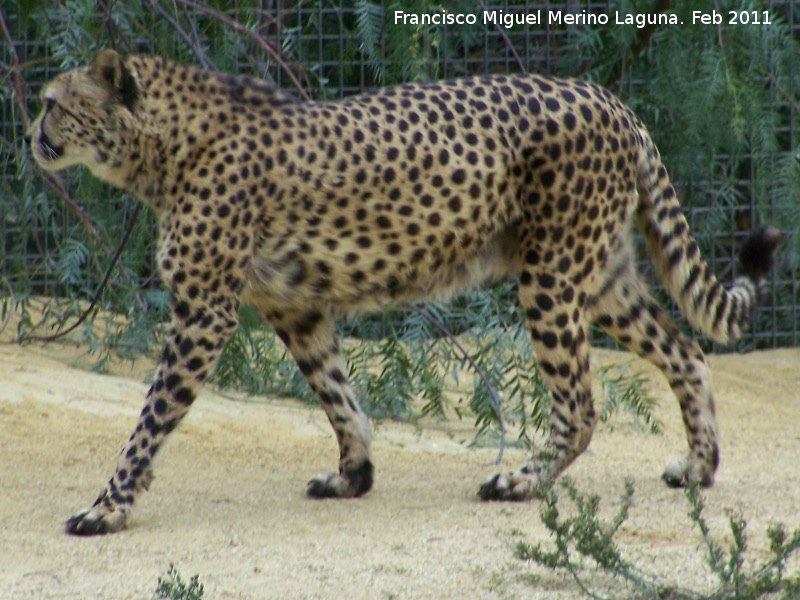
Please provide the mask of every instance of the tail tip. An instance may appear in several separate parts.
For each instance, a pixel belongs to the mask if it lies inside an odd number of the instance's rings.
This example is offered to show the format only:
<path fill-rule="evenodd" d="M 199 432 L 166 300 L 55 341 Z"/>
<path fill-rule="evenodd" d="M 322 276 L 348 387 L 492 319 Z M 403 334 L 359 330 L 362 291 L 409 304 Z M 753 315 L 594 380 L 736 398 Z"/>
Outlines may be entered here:
<path fill-rule="evenodd" d="M 758 280 L 765 278 L 774 264 L 775 251 L 784 236 L 777 228 L 767 226 L 753 232 L 744 243 L 740 251 L 740 260 L 744 274 L 751 279 Z"/>

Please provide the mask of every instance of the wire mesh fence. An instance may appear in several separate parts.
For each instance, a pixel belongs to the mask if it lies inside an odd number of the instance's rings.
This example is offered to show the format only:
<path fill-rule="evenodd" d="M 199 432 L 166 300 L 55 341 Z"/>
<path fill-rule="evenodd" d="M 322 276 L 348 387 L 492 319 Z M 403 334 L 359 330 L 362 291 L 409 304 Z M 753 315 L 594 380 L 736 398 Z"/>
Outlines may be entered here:
<path fill-rule="evenodd" d="M 135 3 L 55 3 L 47 11 L 36 1 L 1 7 L 0 74 L 0 259 L 2 296 L 25 293 L 51 297 L 91 297 L 130 217 L 134 200 L 75 172 L 46 179 L 29 164 L 22 137 L 26 116 L 37 109 L 36 97 L 43 83 L 65 68 L 83 63 L 94 49 L 111 45 L 125 52 L 155 52 L 222 70 L 253 73 L 316 100 L 346 97 L 372 87 L 404 80 L 525 71 L 593 78 L 609 86 L 644 116 L 662 150 L 670 145 L 670 109 L 637 101 L 642 91 L 662 83 L 663 72 L 642 70 L 622 61 L 614 53 L 627 47 L 631 60 L 674 43 L 670 28 L 681 27 L 682 35 L 694 35 L 701 25 L 617 24 L 618 19 L 641 14 L 669 16 L 669 2 L 580 1 L 544 2 L 458 0 L 444 4 L 432 2 L 384 3 L 352 0 L 305 2 L 282 0 L 226 3 L 152 0 Z M 773 117 L 768 152 L 713 153 L 702 178 L 688 176 L 685 165 L 705 159 L 691 156 L 671 170 L 690 222 L 712 270 L 725 280 L 735 277 L 737 244 L 762 222 L 773 222 L 787 232 L 787 244 L 773 276 L 770 295 L 761 306 L 754 326 L 737 348 L 798 346 L 798 282 L 794 250 L 799 202 L 787 183 L 779 191 L 764 172 L 783 174 L 788 182 L 799 182 L 797 150 L 799 126 L 798 99 L 788 75 L 800 71 L 800 55 L 787 59 L 777 46 L 764 52 L 774 62 L 751 77 L 768 94 L 767 113 Z M 119 274 L 142 290 L 158 290 L 151 219 L 133 237 L 131 254 L 139 256 L 125 263 Z M 780 23 L 792 41 L 800 42 L 800 5 L 796 2 L 767 1 L 758 3 L 730 3 L 735 14 Z M 428 24 L 411 25 L 410 18 L 428 18 Z M 649 264 L 644 260 L 640 270 L 652 280 Z M 712 25 L 703 35 L 723 37 Z M 443 24 L 447 18 L 463 18 L 464 23 Z M 57 28 L 52 37 L 42 35 L 50 27 Z M 595 24 L 569 24 L 582 18 Z M 740 114 L 745 126 L 752 115 Z M 137 295 L 135 303 L 149 302 Z"/>

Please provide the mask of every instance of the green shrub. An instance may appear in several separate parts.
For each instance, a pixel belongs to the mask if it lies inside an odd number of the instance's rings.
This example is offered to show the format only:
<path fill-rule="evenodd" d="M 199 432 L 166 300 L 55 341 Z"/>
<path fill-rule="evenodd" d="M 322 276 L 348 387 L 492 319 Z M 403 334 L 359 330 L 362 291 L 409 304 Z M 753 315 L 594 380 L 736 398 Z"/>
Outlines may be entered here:
<path fill-rule="evenodd" d="M 634 488 L 632 481 L 628 480 L 616 513 L 609 521 L 598 518 L 600 499 L 597 495 L 582 495 L 569 478 L 565 477 L 547 493 L 540 517 L 553 538 L 552 544 L 518 542 L 514 553 L 517 558 L 537 564 L 552 570 L 562 570 L 571 576 L 582 593 L 591 598 L 620 598 L 624 590 L 632 598 L 644 598 L 678 600 L 754 600 L 770 596 L 783 600 L 800 598 L 800 569 L 793 575 L 787 577 L 787 562 L 800 554 L 800 528 L 788 535 L 783 525 L 773 525 L 767 531 L 771 555 L 767 560 L 757 562 L 745 557 L 747 546 L 746 522 L 740 513 L 729 512 L 728 520 L 733 542 L 726 550 L 716 542 L 703 516 L 704 499 L 696 487 L 687 488 L 685 494 L 690 506 L 689 517 L 700 532 L 706 549 L 706 564 L 718 581 L 716 588 L 709 593 L 680 587 L 643 570 L 627 559 L 614 537 L 627 518 L 633 500 Z M 566 516 L 555 487 L 563 488 L 576 511 Z"/>
<path fill-rule="evenodd" d="M 158 585 L 156 589 L 154 598 L 158 600 L 202 600 L 204 593 L 204 588 L 203 584 L 199 582 L 199 575 L 192 576 L 188 582 L 184 581 L 173 564 L 170 564 L 166 577 L 158 577 Z"/>

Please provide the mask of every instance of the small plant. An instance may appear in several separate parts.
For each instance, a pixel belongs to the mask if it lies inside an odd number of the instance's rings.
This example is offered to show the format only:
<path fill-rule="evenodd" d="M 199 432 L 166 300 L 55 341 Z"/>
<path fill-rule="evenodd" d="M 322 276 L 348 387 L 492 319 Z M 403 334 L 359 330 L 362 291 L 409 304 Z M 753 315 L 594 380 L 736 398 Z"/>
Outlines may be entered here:
<path fill-rule="evenodd" d="M 793 576 L 787 577 L 787 563 L 800 549 L 800 528 L 790 536 L 782 525 L 773 525 L 767 531 L 772 557 L 747 569 L 745 553 L 747 547 L 746 522 L 740 513 L 729 512 L 729 523 L 733 540 L 727 551 L 712 539 L 710 530 L 702 515 L 704 499 L 695 486 L 686 490 L 686 496 L 690 504 L 689 518 L 698 526 L 707 550 L 706 562 L 720 583 L 711 593 L 681 588 L 644 571 L 625 558 L 613 537 L 627 518 L 634 492 L 633 482 L 626 480 L 626 489 L 620 499 L 618 512 L 609 520 L 598 519 L 599 496 L 580 494 L 570 478 L 562 478 L 559 483 L 577 509 L 577 514 L 563 517 L 555 487 L 548 491 L 541 514 L 542 520 L 553 537 L 553 550 L 545 549 L 542 543 L 530 544 L 518 541 L 514 555 L 521 560 L 530 561 L 554 570 L 562 570 L 572 576 L 582 593 L 591 598 L 620 598 L 621 585 L 628 589 L 630 597 L 677 600 L 754 600 L 768 597 L 785 600 L 800 598 L 800 570 Z"/>
<path fill-rule="evenodd" d="M 577 508 L 577 515 L 563 517 L 559 504 L 559 498 L 555 485 L 547 492 L 541 514 L 542 521 L 554 537 L 554 549 L 546 550 L 541 543 L 531 544 L 518 542 L 514 555 L 521 560 L 532 561 L 553 570 L 562 569 L 572 576 L 582 593 L 592 598 L 605 598 L 602 592 L 590 584 L 588 560 L 595 565 L 593 576 L 598 571 L 626 581 L 633 585 L 638 593 L 658 598 L 669 597 L 662 594 L 667 590 L 657 589 L 657 582 L 625 559 L 613 538 L 627 518 L 634 492 L 634 486 L 631 480 L 626 480 L 625 491 L 620 498 L 618 511 L 610 521 L 603 521 L 597 517 L 601 499 L 596 495 L 585 496 L 579 493 L 571 479 L 564 477 L 559 482 Z M 596 582 L 596 577 L 590 577 Z"/>
<path fill-rule="evenodd" d="M 788 558 L 800 549 L 800 528 L 789 537 L 783 525 L 777 524 L 770 526 L 767 531 L 772 558 L 750 569 L 745 569 L 745 553 L 747 546 L 746 521 L 740 512 L 728 510 L 728 520 L 733 540 L 727 552 L 710 537 L 710 530 L 702 515 L 704 499 L 695 486 L 686 490 L 686 495 L 691 507 L 689 515 L 700 531 L 707 549 L 707 563 L 720 582 L 720 586 L 712 598 L 746 600 L 762 598 L 769 594 L 775 594 L 777 598 L 787 599 L 800 597 L 800 569 L 795 577 L 785 578 Z"/>
<path fill-rule="evenodd" d="M 173 564 L 170 564 L 166 577 L 158 577 L 158 585 L 155 592 L 155 599 L 160 600 L 200 600 L 203 598 L 204 590 L 203 584 L 199 582 L 199 576 L 195 575 L 190 578 L 188 583 L 184 581 Z"/>
<path fill-rule="evenodd" d="M 653 434 L 661 434 L 663 426 L 662 422 L 653 415 L 652 411 L 655 405 L 655 399 L 646 392 L 647 378 L 643 372 L 629 373 L 628 368 L 629 362 L 601 367 L 598 371 L 598 377 L 602 385 L 603 395 L 605 399 L 599 415 L 600 421 L 607 422 L 616 411 L 621 408 L 634 416 L 634 426 L 641 429 L 646 429 Z"/>

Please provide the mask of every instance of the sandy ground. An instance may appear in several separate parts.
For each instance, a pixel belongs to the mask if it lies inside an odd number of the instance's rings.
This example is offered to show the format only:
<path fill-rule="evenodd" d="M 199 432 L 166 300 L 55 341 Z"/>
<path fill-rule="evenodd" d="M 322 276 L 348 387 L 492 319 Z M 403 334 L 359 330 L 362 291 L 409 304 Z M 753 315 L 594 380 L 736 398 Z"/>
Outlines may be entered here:
<path fill-rule="evenodd" d="M 571 580 L 513 558 L 516 541 L 548 541 L 539 517 L 540 503 L 480 503 L 476 498 L 477 487 L 492 467 L 496 449 L 468 449 L 473 433 L 467 420 L 426 426 L 421 432 L 406 424 L 379 424 L 375 436 L 376 486 L 368 496 L 354 501 L 310 501 L 303 496 L 306 481 L 317 472 L 336 467 L 336 442 L 321 410 L 289 400 L 236 397 L 206 390 L 162 456 L 152 490 L 141 498 L 126 531 L 116 535 L 83 539 L 63 534 L 64 519 L 93 500 L 133 426 L 147 388 L 143 373 L 152 369 L 144 359 L 129 373 L 97 375 L 69 366 L 80 349 L 52 344 L 47 347 L 0 345 L 0 598 L 148 599 L 172 562 L 185 578 L 199 573 L 208 598 L 573 598 L 579 596 Z M 748 518 L 752 559 L 766 556 L 765 529 L 773 522 L 800 525 L 800 349 L 711 357 L 722 433 L 722 464 L 715 487 L 707 493 L 706 516 L 718 541 L 726 541 L 726 509 L 741 510 Z M 674 582 L 710 590 L 714 580 L 704 570 L 699 536 L 686 517 L 687 505 L 681 493 L 664 487 L 659 478 L 665 463 L 686 451 L 678 410 L 661 376 L 637 360 L 631 368 L 646 370 L 666 429 L 661 437 L 634 431 L 627 416 L 621 415 L 612 426 L 601 424 L 587 453 L 568 471 L 581 490 L 602 495 L 604 514 L 612 514 L 627 476 L 636 480 L 636 500 L 619 538 L 627 557 Z M 508 450 L 502 468 L 513 469 L 524 459 L 522 450 Z M 595 364 L 629 360 L 629 355 L 598 351 Z"/>

